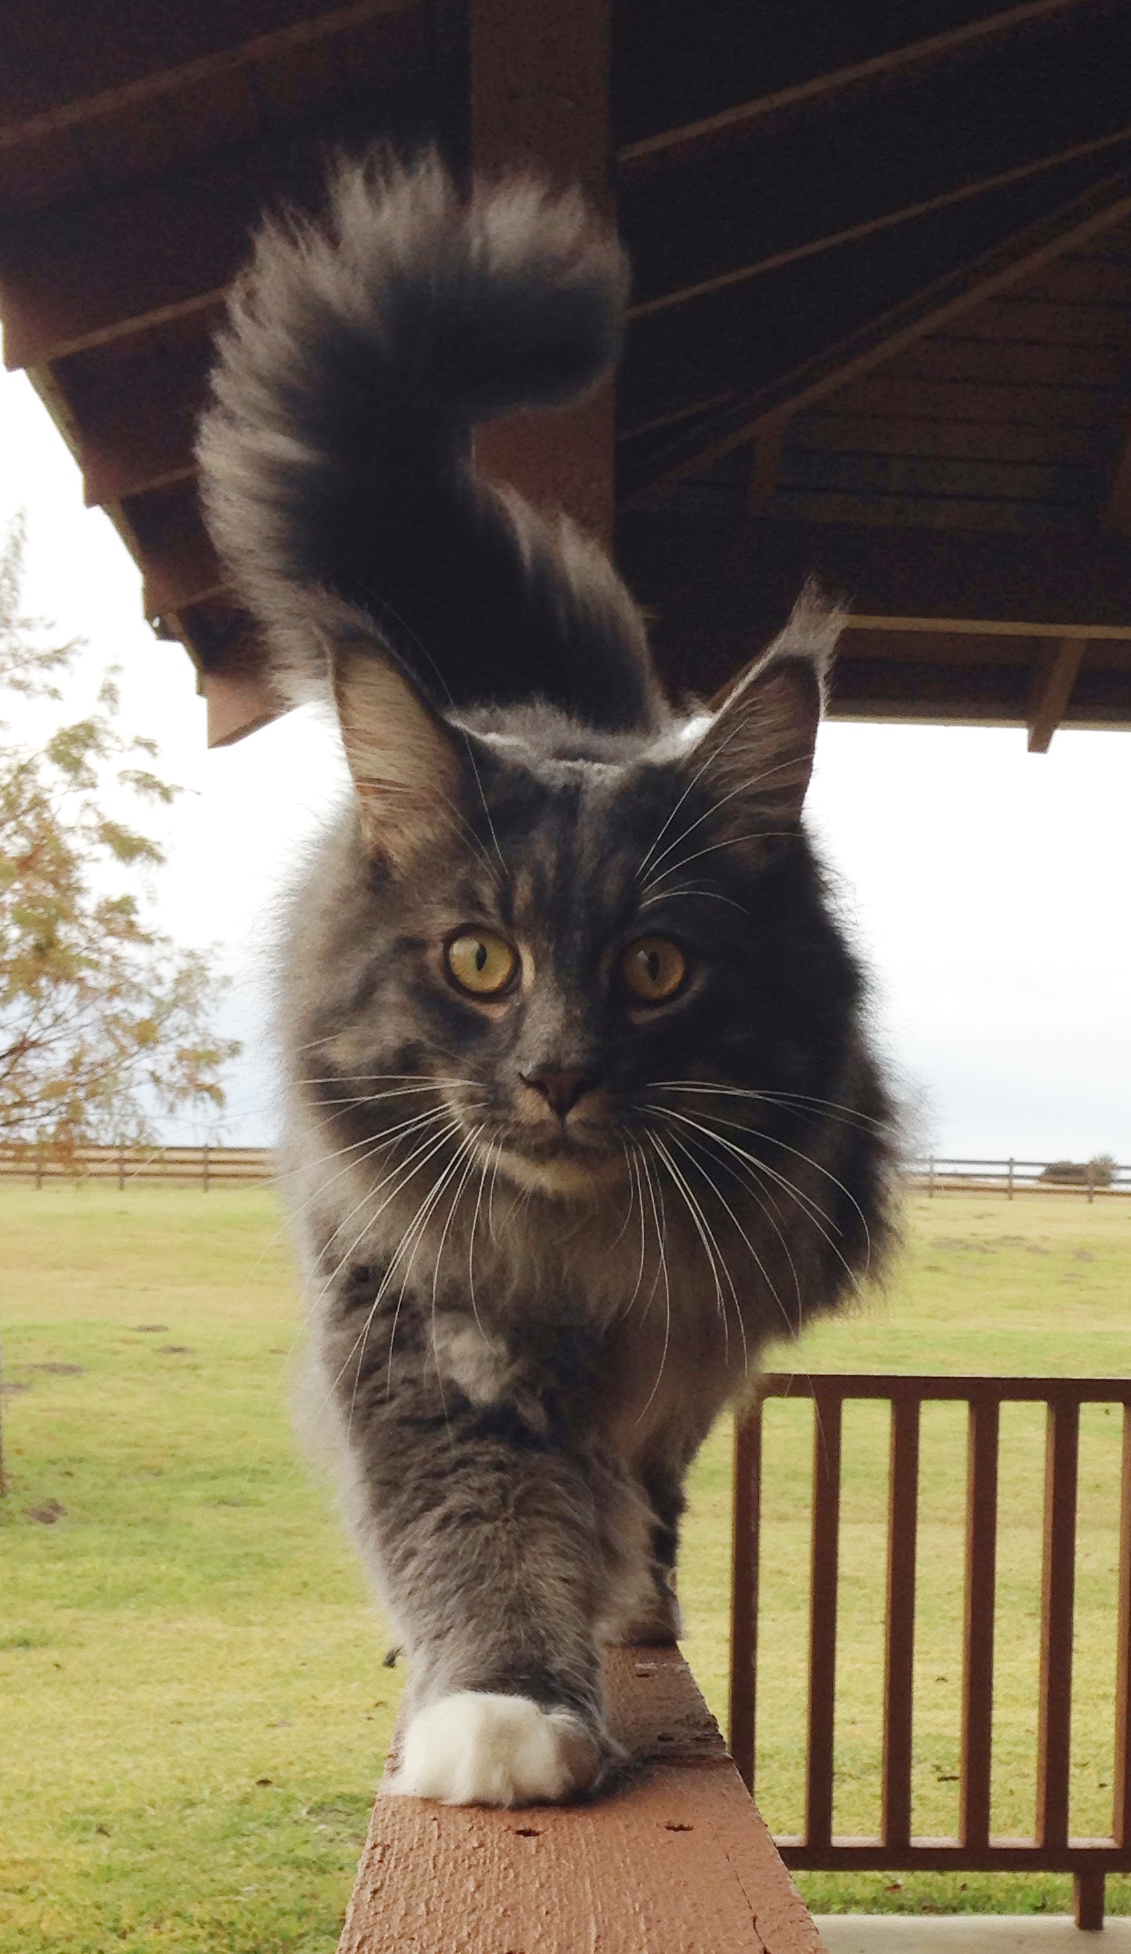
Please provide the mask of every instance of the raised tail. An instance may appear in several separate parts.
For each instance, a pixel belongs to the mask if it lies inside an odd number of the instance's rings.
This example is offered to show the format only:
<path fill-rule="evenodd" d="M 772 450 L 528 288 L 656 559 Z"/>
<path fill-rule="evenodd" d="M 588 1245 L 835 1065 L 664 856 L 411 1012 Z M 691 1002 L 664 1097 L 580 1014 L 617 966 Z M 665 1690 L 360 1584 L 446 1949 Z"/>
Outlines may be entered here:
<path fill-rule="evenodd" d="M 325 652 L 303 622 L 324 592 L 367 614 L 382 642 L 442 707 L 546 698 L 593 724 L 618 729 L 655 724 L 663 709 L 638 612 L 605 555 L 566 520 L 542 518 L 512 493 L 494 490 L 473 472 L 470 437 L 473 426 L 521 409 L 550 408 L 593 387 L 615 359 L 628 280 L 621 248 L 576 194 L 558 197 L 521 178 L 460 198 L 435 156 L 405 168 L 383 153 L 337 171 L 325 221 L 270 220 L 261 231 L 251 265 L 234 290 L 198 448 L 209 524 L 238 592 L 267 629 L 292 697 L 310 696 L 325 686 Z"/>

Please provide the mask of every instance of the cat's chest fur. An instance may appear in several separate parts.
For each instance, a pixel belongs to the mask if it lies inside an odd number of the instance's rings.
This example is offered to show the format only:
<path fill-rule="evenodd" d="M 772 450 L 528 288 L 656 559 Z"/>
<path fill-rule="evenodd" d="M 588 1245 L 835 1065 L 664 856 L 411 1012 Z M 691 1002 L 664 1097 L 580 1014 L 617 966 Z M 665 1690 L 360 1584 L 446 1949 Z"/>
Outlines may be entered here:
<path fill-rule="evenodd" d="M 629 1183 L 611 1190 L 607 1201 L 570 1205 L 504 1187 L 478 1201 L 441 1205 L 406 1248 L 418 1202 L 405 1196 L 362 1228 L 348 1222 L 349 1195 L 312 1218 L 309 1228 L 315 1318 L 356 1367 L 370 1348 L 388 1368 L 391 1391 L 413 1366 L 434 1373 L 441 1392 L 457 1392 L 477 1406 L 517 1405 L 533 1430 L 545 1430 L 555 1419 L 578 1422 L 629 1461 L 648 1452 L 659 1433 L 692 1451 L 723 1400 L 741 1386 L 757 1339 L 742 1319 L 760 1315 L 757 1297 L 731 1295 L 706 1279 L 702 1244 L 684 1216 L 671 1215 L 662 1236 L 641 1222 L 638 1194 Z"/>

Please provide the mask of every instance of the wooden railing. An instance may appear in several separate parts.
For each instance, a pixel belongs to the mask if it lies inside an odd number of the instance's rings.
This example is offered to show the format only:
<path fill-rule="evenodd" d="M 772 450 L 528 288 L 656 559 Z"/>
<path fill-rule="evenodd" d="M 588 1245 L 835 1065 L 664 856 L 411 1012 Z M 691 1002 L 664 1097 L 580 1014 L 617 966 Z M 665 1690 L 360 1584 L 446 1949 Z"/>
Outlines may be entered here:
<path fill-rule="evenodd" d="M 0 1146 L 0 1179 L 33 1179 L 39 1186 L 59 1180 L 112 1180 L 123 1186 L 134 1181 L 190 1182 L 207 1187 L 215 1181 L 264 1181 L 274 1178 L 274 1159 L 270 1148 L 230 1147 L 205 1144 L 146 1148 L 82 1147 L 64 1155 L 48 1148 Z M 1016 1160 L 989 1160 L 925 1158 L 907 1162 L 906 1176 L 918 1190 L 932 1195 L 947 1192 L 1002 1192 L 1009 1197 L 1024 1192 L 1084 1194 L 1090 1201 L 1098 1195 L 1131 1194 L 1131 1167 L 1120 1165 L 1098 1173 L 1082 1165 L 1076 1179 L 1047 1179 L 1051 1163 Z"/>
<path fill-rule="evenodd" d="M 0 1180 L 31 1180 L 37 1187 L 64 1182 L 112 1182 L 120 1189 L 141 1182 L 196 1185 L 205 1191 L 217 1184 L 264 1182 L 275 1178 L 274 1156 L 271 1149 L 225 1147 L 206 1145 L 144 1148 L 88 1146 L 62 1152 L 46 1147 L 0 1147 Z"/>
<path fill-rule="evenodd" d="M 1002 1159 L 945 1158 L 929 1156 L 906 1162 L 906 1174 L 918 1191 L 933 1195 L 948 1192 L 1000 1192 L 1011 1198 L 1022 1192 L 1082 1194 L 1091 1202 L 1098 1196 L 1131 1195 L 1131 1166 L 1120 1164 L 1073 1163 Z"/>
<path fill-rule="evenodd" d="M 512 1810 L 448 1807 L 413 1798 L 377 1796 L 337 1954 L 595 1954 L 824 1954 L 823 1943 L 741 1781 L 686 1665 L 674 1646 L 608 1650 L 604 1675 L 610 1725 L 625 1759 L 609 1789 L 593 1801 Z"/>
<path fill-rule="evenodd" d="M 824 1375 L 802 1379 L 775 1375 L 762 1380 L 761 1399 L 811 1395 L 815 1402 L 808 1686 L 808 1759 L 804 1833 L 775 1840 L 792 1869 L 995 1870 L 1072 1872 L 1079 1926 L 1103 1926 L 1105 1874 L 1131 1871 L 1131 1380 Z M 891 1404 L 881 1830 L 875 1838 L 842 1838 L 833 1833 L 833 1810 L 842 1416 L 845 1399 L 877 1399 Z M 965 1604 L 958 1837 L 922 1839 L 912 1834 L 913 1681 L 921 1407 L 936 1400 L 964 1401 L 969 1407 L 965 1541 Z M 1039 1687 L 1034 1713 L 1037 1728 L 1036 1837 L 1008 1840 L 990 1835 L 1000 1407 L 1015 1402 L 1044 1404 L 1047 1424 Z M 1080 1407 L 1092 1403 L 1123 1408 L 1112 1827 L 1109 1837 L 1081 1839 L 1069 1836 L 1070 1731 Z M 762 1420 L 761 1402 L 738 1424 L 736 1458 L 730 1745 L 741 1775 L 752 1793 L 755 1781 Z"/>

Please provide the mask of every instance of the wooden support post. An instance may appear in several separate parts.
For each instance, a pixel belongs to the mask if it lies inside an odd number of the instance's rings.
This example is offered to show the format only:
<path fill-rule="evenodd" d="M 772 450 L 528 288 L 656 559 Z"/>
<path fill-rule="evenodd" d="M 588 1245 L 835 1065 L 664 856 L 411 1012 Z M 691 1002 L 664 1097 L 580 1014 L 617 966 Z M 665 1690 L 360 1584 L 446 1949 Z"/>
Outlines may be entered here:
<path fill-rule="evenodd" d="M 206 1141 L 202 1148 L 202 1192 L 208 1193 L 210 1184 L 209 1164 L 209 1147 Z"/>
<path fill-rule="evenodd" d="M 1056 643 L 1051 643 L 1043 650 L 1036 669 L 1030 698 L 1028 751 L 1038 753 L 1047 752 L 1054 732 L 1064 716 L 1088 641 L 1081 636 L 1065 636 Z"/>
<path fill-rule="evenodd" d="M 560 187 L 578 183 L 593 203 L 606 209 L 609 202 L 608 78 L 610 26 L 610 0 L 572 0 L 569 6 L 530 5 L 528 0 L 474 0 L 471 9 L 471 113 L 473 165 L 489 176 L 528 167 Z M 564 510 L 605 541 L 611 541 L 614 503 L 614 400 L 611 380 L 581 403 L 549 415 L 518 415 L 478 432 L 475 453 L 483 473 L 516 487 L 536 505 Z"/>
<path fill-rule="evenodd" d="M 1074 1911 L 1077 1929 L 1088 1931 L 1103 1930 L 1105 1907 L 1105 1876 L 1103 1872 L 1090 1872 L 1074 1874 Z"/>

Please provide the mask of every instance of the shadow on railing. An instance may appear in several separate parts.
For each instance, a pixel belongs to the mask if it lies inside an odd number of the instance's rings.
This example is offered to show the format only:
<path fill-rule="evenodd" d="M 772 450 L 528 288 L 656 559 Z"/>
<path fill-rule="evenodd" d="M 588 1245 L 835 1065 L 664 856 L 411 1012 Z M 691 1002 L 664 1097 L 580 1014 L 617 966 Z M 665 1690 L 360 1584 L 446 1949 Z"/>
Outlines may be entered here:
<path fill-rule="evenodd" d="M 811 1377 L 767 1376 L 761 1382 L 761 1401 L 738 1423 L 736 1456 L 730 1741 L 737 1768 L 752 1793 L 755 1779 L 762 1430 L 764 1399 L 810 1395 L 815 1403 L 808 1681 L 808 1744 L 804 1835 L 776 1839 L 789 1868 L 1057 1871 L 1074 1874 L 1078 1925 L 1103 1926 L 1105 1873 L 1131 1871 L 1131 1379 L 827 1375 Z M 969 1423 L 965 1541 L 965 1616 L 958 1837 L 919 1839 L 911 1831 L 912 1736 L 921 1406 L 940 1399 L 967 1403 Z M 876 1838 L 841 1838 L 833 1833 L 833 1808 L 842 1414 L 845 1399 L 881 1400 L 891 1405 L 888 1511 L 881 1832 Z M 1036 1835 L 1032 1840 L 991 1837 L 990 1808 L 1000 1409 L 1007 1402 L 1043 1403 L 1047 1409 L 1038 1717 Z M 1112 1830 L 1106 1839 L 1069 1836 L 1069 1782 L 1080 1407 L 1092 1403 L 1123 1406 Z"/>

